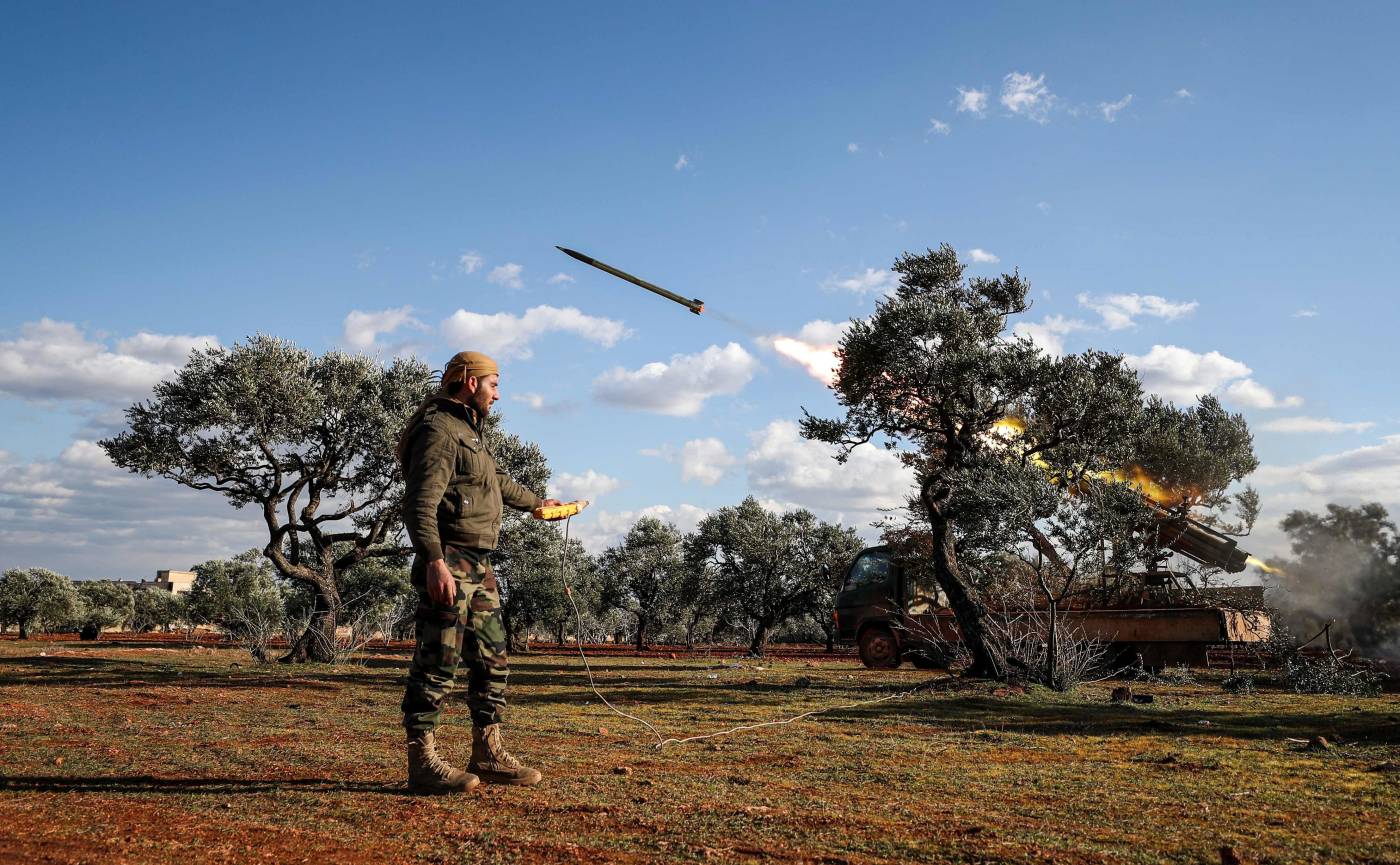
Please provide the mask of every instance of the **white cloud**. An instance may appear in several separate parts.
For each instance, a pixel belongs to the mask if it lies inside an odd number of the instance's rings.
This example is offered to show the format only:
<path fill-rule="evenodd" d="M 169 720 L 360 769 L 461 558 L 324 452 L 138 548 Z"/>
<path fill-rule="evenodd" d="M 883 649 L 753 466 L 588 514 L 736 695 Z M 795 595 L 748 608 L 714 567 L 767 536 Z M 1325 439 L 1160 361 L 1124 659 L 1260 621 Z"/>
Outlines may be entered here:
<path fill-rule="evenodd" d="M 1252 371 L 1247 365 L 1215 351 L 1201 354 L 1176 346 L 1155 345 L 1146 355 L 1125 355 L 1125 361 L 1138 371 L 1145 390 L 1181 405 L 1188 405 L 1204 394 L 1219 393 L 1227 400 L 1249 408 L 1295 407 L 1302 404 L 1301 398 L 1295 396 L 1279 399 L 1267 388 L 1249 378 Z"/>
<path fill-rule="evenodd" d="M 1315 307 L 1309 307 L 1305 308 L 1301 308 L 1292 313 L 1293 318 L 1305 319 L 1317 317 L 1319 313 Z"/>
<path fill-rule="evenodd" d="M 554 497 L 567 501 L 581 499 L 586 499 L 592 502 L 620 488 L 622 484 L 619 480 L 591 469 L 579 474 L 562 472 L 550 478 L 549 487 Z"/>
<path fill-rule="evenodd" d="M 860 149 L 859 143 L 854 142 L 850 142 L 847 146 L 847 152 L 852 154 L 857 153 Z"/>
<path fill-rule="evenodd" d="M 1303 405 L 1302 397 L 1292 396 L 1281 398 L 1275 396 L 1272 391 L 1251 378 L 1247 378 L 1232 383 L 1222 392 L 1225 398 L 1243 407 L 1260 409 L 1293 408 Z"/>
<path fill-rule="evenodd" d="M 832 276 L 827 278 L 823 283 L 823 287 L 829 290 L 839 289 L 860 294 L 865 294 L 874 292 L 887 293 L 892 291 L 898 283 L 898 275 L 892 271 L 868 268 L 863 272 L 843 279 Z"/>
<path fill-rule="evenodd" d="M 951 130 L 951 126 L 937 118 L 929 118 L 930 127 L 927 134 L 936 134 L 946 136 L 950 134 Z"/>
<path fill-rule="evenodd" d="M 678 171 L 682 170 L 690 165 L 690 161 L 685 153 L 681 153 L 673 165 L 673 170 Z"/>
<path fill-rule="evenodd" d="M 1104 326 L 1111 330 L 1118 330 L 1134 327 L 1136 316 L 1147 316 L 1172 321 L 1193 313 L 1198 306 L 1198 302 L 1172 302 L 1155 295 L 1127 294 L 1112 294 L 1100 298 L 1081 293 L 1077 298 L 1080 305 L 1096 312 L 1101 316 Z"/>
<path fill-rule="evenodd" d="M 972 248 L 968 253 L 969 260 L 974 263 L 986 263 L 993 264 L 1001 262 L 999 257 L 992 253 L 980 248 Z"/>
<path fill-rule="evenodd" d="M 1198 396 L 1214 392 L 1230 381 L 1248 376 L 1251 371 L 1248 366 L 1214 351 L 1202 355 L 1178 346 L 1155 345 L 1145 356 L 1125 355 L 1126 363 L 1138 370 L 1145 389 L 1179 404 L 1193 403 Z"/>
<path fill-rule="evenodd" d="M 970 113 L 978 117 L 985 116 L 988 96 L 987 92 L 969 88 L 958 87 L 957 112 L 962 113 Z"/>
<path fill-rule="evenodd" d="M 914 484 L 913 471 L 901 463 L 896 453 L 871 444 L 857 446 L 843 465 L 834 459 L 835 450 L 831 445 L 802 438 L 797 423 L 786 420 L 775 420 L 752 435 L 752 445 L 745 458 L 749 487 L 759 494 L 826 513 L 852 514 L 868 522 L 880 508 L 903 506 Z"/>
<path fill-rule="evenodd" d="M 601 510 L 589 513 L 589 518 L 580 520 L 575 527 L 576 535 L 590 553 L 598 553 L 620 542 L 630 528 L 642 517 L 654 517 L 675 526 L 682 534 L 692 532 L 707 513 L 706 509 L 690 504 L 680 504 L 677 508 L 663 503 L 634 510 L 618 511 Z"/>
<path fill-rule="evenodd" d="M 1364 432 L 1375 426 L 1374 422 L 1344 422 L 1326 418 L 1316 418 L 1305 416 L 1292 416 L 1273 419 L 1260 424 L 1257 428 L 1264 431 L 1288 434 L 1331 434 L 1349 432 Z"/>
<path fill-rule="evenodd" d="M 540 394 L 532 392 L 517 393 L 510 396 L 511 401 L 522 403 L 532 410 L 546 414 L 561 414 L 570 412 L 579 407 L 576 403 L 569 401 L 552 402 Z"/>
<path fill-rule="evenodd" d="M 551 285 L 571 284 L 576 282 L 576 278 L 569 274 L 563 272 L 559 272 L 548 278 L 547 283 Z"/>
<path fill-rule="evenodd" d="M 22 462 L 0 451 L 0 545 L 10 566 L 43 565 L 76 578 L 151 578 L 158 569 L 184 569 L 211 558 L 224 557 L 266 543 L 266 532 L 258 515 L 233 509 L 221 495 L 182 488 L 167 480 L 143 478 L 114 467 L 94 441 L 79 439 L 68 444 L 58 458 Z"/>
<path fill-rule="evenodd" d="M 1296 484 L 1306 491 L 1332 500 L 1400 502 L 1400 434 L 1382 437 L 1382 444 L 1365 446 L 1319 457 L 1295 465 L 1263 466 L 1249 479 L 1263 489 Z"/>
<path fill-rule="evenodd" d="M 1011 328 L 1014 335 L 1028 338 L 1046 354 L 1056 357 L 1064 355 L 1064 337 L 1070 333 L 1089 328 L 1087 324 L 1076 319 L 1070 319 L 1060 315 L 1048 315 L 1041 322 L 1019 321 Z"/>
<path fill-rule="evenodd" d="M 1181 88 L 1174 92 L 1175 98 L 1179 100 L 1190 100 L 1194 98 L 1194 94 L 1189 90 L 1185 88 Z"/>
<path fill-rule="evenodd" d="M 1098 107 L 1106 122 L 1115 123 L 1119 113 L 1130 105 L 1133 99 L 1133 94 L 1129 93 L 1122 99 L 1115 102 L 1101 102 Z"/>
<path fill-rule="evenodd" d="M 440 324 L 443 334 L 454 344 L 491 354 L 525 359 L 532 356 L 530 342 L 547 332 L 571 333 L 589 341 L 609 348 L 630 334 L 621 321 L 587 315 L 575 307 L 535 306 L 519 316 L 510 313 L 480 314 L 460 309 Z"/>
<path fill-rule="evenodd" d="M 119 340 L 116 346 L 117 354 L 127 355 L 154 363 L 175 366 L 183 365 L 194 350 L 219 345 L 219 341 L 215 337 L 208 335 L 195 336 L 158 334 L 142 331 L 134 336 Z"/>
<path fill-rule="evenodd" d="M 683 481 L 695 480 L 704 485 L 713 485 L 721 479 L 728 468 L 736 463 L 737 459 L 729 452 L 723 441 L 714 437 L 686 441 L 680 451 L 679 459 L 681 465 Z"/>
<path fill-rule="evenodd" d="M 750 381 L 758 367 L 758 361 L 737 343 L 730 342 L 724 347 L 713 345 L 698 354 L 673 355 L 669 363 L 657 362 L 649 363 L 634 371 L 618 367 L 598 377 L 593 384 L 595 396 L 604 402 L 625 407 L 675 416 L 691 416 L 700 412 L 706 399 L 714 396 L 736 394 Z"/>
<path fill-rule="evenodd" d="M 219 344 L 213 336 L 169 335 L 142 332 L 118 342 L 114 350 L 104 342 L 89 338 L 73 323 L 43 318 L 38 321 L 22 324 L 18 338 L 0 341 L 0 392 L 32 401 L 71 400 L 124 403 L 148 397 L 152 387 L 187 359 L 190 350 Z"/>
<path fill-rule="evenodd" d="M 423 324 L 412 316 L 412 306 L 405 306 L 400 308 L 369 312 L 353 310 L 346 316 L 343 325 L 342 342 L 353 351 L 370 352 L 378 349 L 377 339 L 379 335 L 391 333 L 405 326 L 423 329 Z"/>
<path fill-rule="evenodd" d="M 484 259 L 477 251 L 473 250 L 463 253 L 459 258 L 459 269 L 466 274 L 472 274 L 479 270 L 484 264 Z"/>
<path fill-rule="evenodd" d="M 1053 207 L 1049 202 L 1041 201 L 1036 204 L 1037 209 L 1044 213 L 1049 213 Z"/>
<path fill-rule="evenodd" d="M 1004 76 L 1000 98 L 1001 104 L 1013 114 L 1025 117 L 1039 123 L 1046 123 L 1056 98 L 1044 83 L 1045 75 L 1033 76 L 1027 73 L 1013 72 Z"/>
<path fill-rule="evenodd" d="M 514 289 L 524 288 L 521 276 L 523 266 L 512 261 L 491 270 L 487 277 L 489 283 L 495 284 Z"/>

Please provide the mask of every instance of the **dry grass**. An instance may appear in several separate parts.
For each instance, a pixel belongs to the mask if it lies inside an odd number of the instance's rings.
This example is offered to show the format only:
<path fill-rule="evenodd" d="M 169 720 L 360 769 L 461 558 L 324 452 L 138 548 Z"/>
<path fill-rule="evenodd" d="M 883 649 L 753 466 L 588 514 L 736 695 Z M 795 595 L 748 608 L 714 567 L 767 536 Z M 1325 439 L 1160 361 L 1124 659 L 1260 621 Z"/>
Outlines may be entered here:
<path fill-rule="evenodd" d="M 556 862 L 770 861 L 777 862 L 1218 862 L 1221 845 L 1231 845 L 1248 862 L 1400 862 L 1400 698 L 1301 696 L 1265 688 L 1251 697 L 1224 693 L 1216 676 L 1185 686 L 1149 686 L 1157 701 L 1147 706 L 1109 704 L 1107 683 L 1067 696 L 944 680 L 915 697 L 726 739 L 655 751 L 637 726 L 607 713 L 587 691 L 577 658 L 521 655 L 514 659 L 508 737 L 514 750 L 546 771 L 546 784 L 534 789 L 491 788 L 449 799 L 405 795 L 397 708 L 406 656 L 371 653 L 362 663 L 330 668 L 257 667 L 237 650 L 132 644 L 24 643 L 0 641 L 0 862 L 19 862 Z M 595 664 L 608 694 L 676 736 L 847 702 L 930 680 L 927 672 L 869 672 L 851 664 L 786 660 L 732 668 L 701 660 L 606 658 Z M 450 754 L 466 757 L 465 711 L 453 708 L 443 738 Z M 1336 744 L 1312 753 L 1293 741 L 1318 733 Z"/>

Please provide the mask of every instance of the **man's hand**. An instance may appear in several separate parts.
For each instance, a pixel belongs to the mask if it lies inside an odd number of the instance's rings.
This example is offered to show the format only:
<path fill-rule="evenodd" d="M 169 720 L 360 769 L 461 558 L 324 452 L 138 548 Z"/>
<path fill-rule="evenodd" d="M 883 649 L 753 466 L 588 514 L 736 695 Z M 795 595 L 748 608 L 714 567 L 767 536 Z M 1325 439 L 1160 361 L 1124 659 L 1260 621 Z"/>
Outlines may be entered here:
<path fill-rule="evenodd" d="M 455 603 L 455 590 L 454 579 L 444 559 L 437 559 L 428 563 L 426 577 L 426 588 L 430 600 L 436 604 L 443 605 L 451 605 Z"/>
<path fill-rule="evenodd" d="M 551 507 L 558 506 L 563 504 L 560 500 L 551 498 L 542 500 L 541 505 L 543 507 Z"/>

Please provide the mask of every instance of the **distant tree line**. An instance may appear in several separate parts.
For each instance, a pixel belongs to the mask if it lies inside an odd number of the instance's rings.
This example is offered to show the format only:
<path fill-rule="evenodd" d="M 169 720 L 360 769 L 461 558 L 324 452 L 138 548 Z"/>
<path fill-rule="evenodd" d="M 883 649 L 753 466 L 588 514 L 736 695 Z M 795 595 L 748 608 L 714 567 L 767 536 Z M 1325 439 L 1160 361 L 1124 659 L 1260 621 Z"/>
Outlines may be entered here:
<path fill-rule="evenodd" d="M 502 587 L 504 614 L 513 646 L 523 650 L 535 639 L 564 642 L 580 635 L 585 642 L 615 641 L 643 648 L 653 644 L 739 643 L 760 656 L 774 637 L 832 643 L 830 625 L 835 591 L 831 565 L 849 561 L 863 546 L 854 529 L 820 521 L 810 511 L 770 512 L 751 497 L 734 506 L 716 509 L 688 534 L 652 516 L 639 519 L 618 543 L 593 556 L 575 539 L 565 560 L 562 533 L 553 525 L 522 518 L 508 521 L 494 565 Z M 116 628 L 133 631 L 213 628 L 265 661 L 274 638 L 296 639 L 316 612 L 316 598 L 303 582 L 285 579 L 259 550 L 195 565 L 192 589 L 182 595 L 105 580 L 76 581 L 43 568 L 11 569 L 0 579 L 0 627 L 18 626 L 22 640 L 34 633 Z M 341 624 L 330 653 L 343 656 L 377 637 L 387 640 L 411 637 L 416 600 L 406 558 L 375 558 L 349 569 L 340 584 Z M 566 566 L 578 612 L 577 620 L 561 575 Z"/>

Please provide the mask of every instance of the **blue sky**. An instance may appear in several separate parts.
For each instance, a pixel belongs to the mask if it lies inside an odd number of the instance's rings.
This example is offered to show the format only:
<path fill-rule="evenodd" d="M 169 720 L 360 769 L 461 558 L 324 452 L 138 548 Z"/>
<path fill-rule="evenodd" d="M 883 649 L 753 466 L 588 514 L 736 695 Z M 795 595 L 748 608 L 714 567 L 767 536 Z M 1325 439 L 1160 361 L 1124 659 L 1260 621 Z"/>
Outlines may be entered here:
<path fill-rule="evenodd" d="M 927 4 L 538 4 L 514 8 L 332 4 L 53 4 L 10 4 L 0 36 L 0 189 L 0 450 L 0 565 L 47 563 L 78 576 L 137 576 L 257 544 L 250 517 L 164 482 L 122 477 L 89 445 L 193 344 L 273 332 L 316 350 L 414 351 L 437 366 L 457 349 L 488 345 L 502 357 L 508 427 L 542 444 L 567 492 L 596 496 L 589 541 L 600 546 L 647 508 L 684 523 L 748 493 L 860 524 L 902 496 L 898 469 L 873 454 L 848 471 L 790 433 L 802 409 L 834 410 L 823 384 L 771 348 L 777 334 L 820 345 L 840 322 L 871 312 L 899 252 L 952 243 L 982 275 L 1018 267 L 1036 289 L 1023 329 L 1052 349 L 1096 347 L 1130 354 L 1151 388 L 1178 398 L 1213 390 L 1254 425 L 1266 519 L 1247 547 L 1264 555 L 1282 550 L 1275 522 L 1291 508 L 1373 498 L 1400 508 L 1394 288 L 1397 260 L 1397 16 L 1391 5 L 1231 4 L 950 7 Z M 706 303 L 715 315 L 697 316 L 564 258 L 554 245 L 572 246 Z"/>

